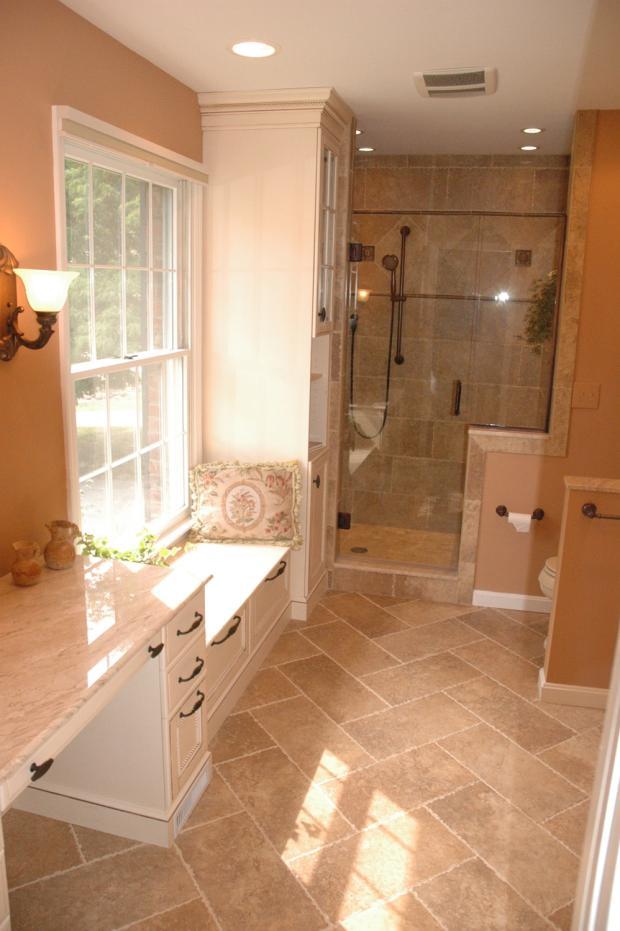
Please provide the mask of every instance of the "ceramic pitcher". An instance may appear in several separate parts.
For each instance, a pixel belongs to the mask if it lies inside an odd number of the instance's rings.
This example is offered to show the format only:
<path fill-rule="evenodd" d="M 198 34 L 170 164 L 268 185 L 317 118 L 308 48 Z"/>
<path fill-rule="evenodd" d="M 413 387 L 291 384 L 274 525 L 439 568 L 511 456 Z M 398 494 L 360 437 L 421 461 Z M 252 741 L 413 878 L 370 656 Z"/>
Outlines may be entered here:
<path fill-rule="evenodd" d="M 15 585 L 24 587 L 35 585 L 40 579 L 42 573 L 43 563 L 40 548 L 36 542 L 22 541 L 17 541 L 12 544 L 17 555 L 15 560 L 11 567 L 12 578 Z"/>
<path fill-rule="evenodd" d="M 55 520 L 46 525 L 51 535 L 51 539 L 46 546 L 44 552 L 46 565 L 51 569 L 57 570 L 70 568 L 73 564 L 76 553 L 73 541 L 80 533 L 79 529 L 76 524 L 65 520 Z"/>

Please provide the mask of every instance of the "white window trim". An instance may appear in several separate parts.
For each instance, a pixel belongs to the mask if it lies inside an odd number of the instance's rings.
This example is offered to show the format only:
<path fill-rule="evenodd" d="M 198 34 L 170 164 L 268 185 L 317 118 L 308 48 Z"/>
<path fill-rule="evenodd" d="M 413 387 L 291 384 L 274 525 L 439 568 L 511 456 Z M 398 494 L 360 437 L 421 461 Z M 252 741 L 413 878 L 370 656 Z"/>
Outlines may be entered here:
<path fill-rule="evenodd" d="M 189 334 L 188 387 L 188 464 L 190 468 L 200 463 L 203 457 L 202 410 L 202 343 L 201 322 L 203 302 L 203 236 L 205 213 L 204 187 L 207 181 L 206 167 L 202 164 L 70 107 L 52 106 L 52 128 L 56 249 L 56 264 L 59 269 L 66 268 L 66 234 L 64 188 L 64 147 L 67 139 L 107 155 L 122 155 L 124 159 L 160 171 L 174 172 L 188 182 L 188 209 L 191 247 L 188 252 L 190 321 Z M 63 411 L 67 506 L 69 519 L 77 521 L 80 515 L 77 452 L 75 438 L 75 415 L 70 355 L 68 312 L 59 314 L 58 336 L 60 348 L 61 388 Z M 169 544 L 180 538 L 191 526 L 189 507 L 181 518 L 160 530 L 160 542 Z"/>

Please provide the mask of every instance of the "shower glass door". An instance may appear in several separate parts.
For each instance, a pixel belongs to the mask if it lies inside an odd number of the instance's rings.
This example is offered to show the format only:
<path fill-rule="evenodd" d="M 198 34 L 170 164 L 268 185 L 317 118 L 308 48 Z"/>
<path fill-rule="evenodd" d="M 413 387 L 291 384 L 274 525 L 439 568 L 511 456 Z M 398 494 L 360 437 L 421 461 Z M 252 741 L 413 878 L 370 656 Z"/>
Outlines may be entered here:
<path fill-rule="evenodd" d="M 564 231 L 563 217 L 472 213 L 422 213 L 410 214 L 357 212 L 352 223 L 352 240 L 374 248 L 374 259 L 356 263 L 357 291 L 369 291 L 368 299 L 352 305 L 348 341 L 349 416 L 344 435 L 340 511 L 350 516 L 350 529 L 339 530 L 339 553 L 362 561 L 453 568 L 457 563 L 462 513 L 467 425 L 478 424 L 546 430 L 552 374 L 556 293 Z M 400 256 L 402 226 L 409 227 L 404 268 L 402 327 L 402 364 L 395 364 L 395 324 L 392 320 L 390 273 L 381 263 L 384 255 Z M 387 411 L 386 407 L 387 356 L 391 355 Z M 534 291 L 537 296 L 536 308 L 531 310 Z"/>

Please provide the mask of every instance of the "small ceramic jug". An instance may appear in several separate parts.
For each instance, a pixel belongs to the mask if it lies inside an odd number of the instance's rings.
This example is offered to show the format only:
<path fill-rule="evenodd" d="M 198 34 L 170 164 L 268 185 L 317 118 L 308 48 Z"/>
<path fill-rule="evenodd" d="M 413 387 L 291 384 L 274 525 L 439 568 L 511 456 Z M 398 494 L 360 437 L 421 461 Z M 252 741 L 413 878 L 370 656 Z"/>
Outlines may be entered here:
<path fill-rule="evenodd" d="M 20 541 L 13 543 L 13 547 L 17 554 L 16 559 L 11 567 L 11 571 L 14 584 L 18 586 L 32 586 L 39 582 L 42 573 L 43 563 L 39 546 L 36 542 Z"/>
<path fill-rule="evenodd" d="M 57 570 L 70 568 L 74 562 L 76 553 L 73 541 L 80 533 L 79 529 L 76 524 L 65 520 L 55 520 L 46 525 L 51 535 L 51 539 L 46 546 L 44 552 L 46 565 L 51 569 Z"/>

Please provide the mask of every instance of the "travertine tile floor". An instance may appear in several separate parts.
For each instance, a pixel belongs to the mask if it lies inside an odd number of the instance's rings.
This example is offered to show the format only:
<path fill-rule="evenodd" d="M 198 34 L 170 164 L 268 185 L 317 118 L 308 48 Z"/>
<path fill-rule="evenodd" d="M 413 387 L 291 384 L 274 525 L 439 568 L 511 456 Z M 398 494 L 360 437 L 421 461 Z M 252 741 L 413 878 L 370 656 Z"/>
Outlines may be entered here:
<path fill-rule="evenodd" d="M 311 931 L 328 927 L 345 931 L 532 931 L 569 928 L 580 852 L 600 734 L 601 711 L 539 704 L 535 696 L 546 619 L 541 615 L 349 594 L 327 595 L 306 625 L 291 623 L 213 744 L 215 776 L 173 849 L 165 850 L 14 811 L 5 816 L 13 927 L 18 931 L 105 931 L 128 928 L 153 931 Z"/>
<path fill-rule="evenodd" d="M 415 564 L 436 567 L 452 568 L 457 565 L 460 540 L 460 533 L 413 529 L 361 523 L 354 521 L 350 529 L 337 531 L 337 547 L 340 555 L 349 558 L 354 557 L 357 563 L 378 563 Z M 360 548 L 366 552 L 359 552 Z"/>

